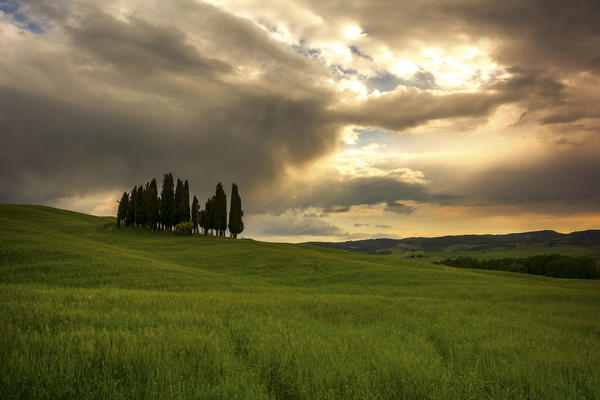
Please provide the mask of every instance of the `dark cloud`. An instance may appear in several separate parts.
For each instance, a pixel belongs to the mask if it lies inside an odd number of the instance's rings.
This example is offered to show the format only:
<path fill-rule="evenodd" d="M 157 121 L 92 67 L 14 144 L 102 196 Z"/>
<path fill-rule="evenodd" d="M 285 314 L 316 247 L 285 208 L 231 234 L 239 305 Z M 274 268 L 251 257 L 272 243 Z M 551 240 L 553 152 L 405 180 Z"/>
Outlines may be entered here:
<path fill-rule="evenodd" d="M 414 212 L 415 208 L 413 207 L 408 206 L 404 204 L 400 203 L 393 201 L 395 202 L 387 202 L 385 209 L 387 211 L 393 212 L 394 213 L 408 215 Z"/>
<path fill-rule="evenodd" d="M 273 199 L 271 203 L 266 202 L 264 211 L 281 213 L 289 209 L 307 209 L 313 207 L 321 208 L 325 213 L 332 213 L 347 212 L 352 206 L 386 204 L 389 211 L 401 214 L 410 214 L 414 209 L 401 203 L 403 201 L 411 201 L 427 203 L 446 203 L 456 196 L 439 193 L 433 193 L 423 184 L 404 182 L 390 176 L 381 177 L 358 177 L 335 182 L 327 179 L 308 185 L 302 185 Z"/>
<path fill-rule="evenodd" d="M 404 82 L 402 79 L 388 72 L 386 72 L 372 77 L 367 80 L 366 83 L 369 88 L 373 88 L 378 90 L 382 92 L 389 92 L 394 90 L 398 86 Z"/>
<path fill-rule="evenodd" d="M 195 47 L 190 44 L 185 33 L 174 27 L 165 25 L 154 25 L 140 18 L 132 17 L 127 21 L 122 21 L 102 12 L 97 12 L 86 16 L 77 27 L 68 27 L 67 29 L 73 41 L 81 51 L 96 56 L 120 69 L 130 69 L 132 74 L 147 73 L 157 69 L 165 71 L 185 72 L 207 76 L 217 73 L 231 72 L 232 66 L 217 59 L 202 56 Z"/>
<path fill-rule="evenodd" d="M 478 206 L 510 206 L 520 210 L 555 214 L 560 215 L 581 212 L 600 212 L 600 160 L 598 156 L 600 149 L 600 143 L 596 140 L 582 146 L 567 142 L 570 146 L 561 146 L 562 150 L 532 162 L 528 160 L 519 160 L 507 165 L 498 165 L 485 171 L 474 177 L 467 183 L 456 188 L 464 195 L 454 203 Z"/>
<path fill-rule="evenodd" d="M 332 95 L 304 82 L 305 78 L 328 71 L 274 44 L 264 32 L 249 21 L 229 15 L 211 6 L 188 3 L 171 4 L 163 11 L 181 16 L 181 23 L 193 13 L 202 32 L 192 40 L 184 31 L 154 20 L 151 13 L 145 18 L 130 15 L 126 22 L 104 13 L 89 4 L 68 4 L 68 19 L 51 7 L 29 6 L 30 11 L 65 24 L 64 30 L 53 30 L 54 35 L 64 33 L 75 46 L 61 54 L 50 45 L 45 48 L 17 48 L 21 63 L 0 62 L 0 71 L 14 78 L 10 87 L 0 85 L 0 123 L 3 146 L 0 150 L 0 202 L 45 202 L 62 196 L 80 196 L 104 190 L 125 189 L 168 171 L 190 179 L 192 191 L 199 193 L 201 200 L 212 192 L 217 181 L 238 183 L 248 201 L 285 176 L 286 167 L 298 168 L 332 151 L 336 147 L 340 123 L 332 120 L 325 110 Z M 261 74 L 250 80 L 239 80 L 239 68 L 260 68 Z M 201 55 L 210 49 L 211 58 Z"/>
<path fill-rule="evenodd" d="M 117 187 L 125 188 L 168 171 L 190 178 L 192 187 L 199 188 L 206 196 L 218 180 L 238 182 L 246 194 L 251 194 L 252 189 L 275 181 L 282 176 L 282 167 L 286 165 L 300 165 L 326 152 L 334 145 L 337 129 L 322 120 L 319 104 L 288 100 L 284 98 L 248 93 L 241 93 L 232 109 L 218 110 L 212 109 L 214 116 L 202 114 L 202 118 L 194 119 L 188 124 L 175 126 L 165 123 L 157 125 L 154 120 L 144 121 L 131 116 L 127 112 L 119 113 L 86 108 L 69 103 L 13 90 L 2 88 L 0 92 L 0 121 L 3 127 L 1 157 L 1 201 L 38 201 L 66 194 L 80 194 Z M 229 111 L 234 112 L 233 118 L 221 119 Z"/>
<path fill-rule="evenodd" d="M 357 46 L 353 45 L 349 47 L 352 53 L 353 54 L 359 57 L 364 58 L 368 60 L 373 61 L 372 57 L 371 57 L 368 55 L 361 52 Z"/>
<path fill-rule="evenodd" d="M 506 70 L 512 75 L 510 79 L 501 80 L 491 85 L 491 89 L 498 90 L 509 93 L 527 93 L 520 98 L 533 98 L 544 101 L 548 104 L 554 104 L 560 101 L 561 96 L 561 92 L 565 89 L 565 85 L 546 75 L 542 71 L 529 68 L 513 67 Z"/>
<path fill-rule="evenodd" d="M 401 91 L 397 91 L 384 96 L 370 98 L 363 103 L 355 106 L 346 105 L 338 109 L 340 119 L 348 123 L 366 126 L 372 126 L 399 131 L 422 124 L 431 120 L 460 117 L 478 117 L 488 115 L 498 106 L 516 100 L 513 94 L 500 91 L 495 91 L 472 93 L 455 93 L 444 95 L 437 95 L 430 92 L 411 88 Z"/>
<path fill-rule="evenodd" d="M 566 113 L 560 114 L 553 114 L 549 116 L 542 118 L 541 121 L 542 124 L 548 124 L 567 123 L 576 121 L 582 118 L 584 116 L 580 113 L 572 110 L 572 111 Z"/>
<path fill-rule="evenodd" d="M 577 0 L 566 2 L 558 0 L 532 0 L 524 1 L 512 0 L 499 3 L 491 1 L 477 3 L 475 7 L 471 2 L 458 3 L 442 8 L 456 18 L 467 22 L 464 29 L 474 35 L 481 34 L 491 37 L 506 38 L 495 53 L 496 58 L 505 65 L 536 67 L 546 69 L 559 69 L 583 71 L 598 71 L 596 59 L 600 45 L 600 29 L 598 23 L 600 16 L 600 5 L 594 0 Z"/>
<path fill-rule="evenodd" d="M 434 75 L 430 71 L 421 70 L 416 72 L 413 76 L 408 82 L 407 86 L 413 86 L 423 90 L 434 89 L 437 87 Z"/>
<path fill-rule="evenodd" d="M 350 123 L 366 126 L 372 126 L 399 131 L 426 123 L 432 120 L 463 117 L 475 119 L 488 116 L 499 106 L 516 102 L 527 109 L 516 124 L 522 123 L 525 115 L 529 118 L 536 114 L 542 124 L 573 122 L 583 118 L 600 118 L 589 106 L 598 100 L 596 92 L 590 93 L 589 87 L 576 90 L 535 69 L 514 67 L 508 69 L 510 77 L 496 80 L 487 87 L 477 92 L 435 94 L 430 91 L 416 89 L 420 84 L 415 81 L 405 81 L 388 73 L 369 79 L 369 84 L 384 91 L 402 85 L 410 87 L 403 90 L 397 90 L 381 97 L 372 97 L 359 105 L 353 106 L 344 105 L 338 109 L 340 119 Z M 428 80 L 428 72 L 420 71 L 424 80 Z"/>
<path fill-rule="evenodd" d="M 291 215 L 285 215 L 283 216 L 266 218 L 262 222 L 259 227 L 254 230 L 258 234 L 269 236 L 287 236 L 291 237 L 296 236 L 346 236 L 349 234 L 336 226 L 314 217 L 307 217 Z"/>
<path fill-rule="evenodd" d="M 391 225 L 381 224 L 375 224 L 377 225 L 373 225 L 377 228 L 385 229 L 389 228 L 393 228 L 392 227 Z M 371 224 L 363 223 L 357 223 L 352 226 L 357 227 L 367 227 L 371 226 Z"/>

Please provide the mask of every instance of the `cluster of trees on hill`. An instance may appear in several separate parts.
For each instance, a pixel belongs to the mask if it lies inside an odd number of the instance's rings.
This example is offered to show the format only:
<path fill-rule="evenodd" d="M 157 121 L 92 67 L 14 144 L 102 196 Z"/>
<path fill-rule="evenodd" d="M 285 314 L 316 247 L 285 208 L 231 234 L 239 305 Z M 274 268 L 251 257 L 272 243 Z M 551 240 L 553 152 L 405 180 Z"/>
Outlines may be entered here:
<path fill-rule="evenodd" d="M 225 236 L 227 228 L 234 239 L 244 230 L 243 213 L 239 192 L 236 183 L 232 184 L 231 200 L 228 221 L 227 214 L 227 199 L 221 183 L 217 183 L 215 195 L 208 199 L 202 211 L 195 195 L 190 207 L 190 196 L 188 180 L 184 181 L 178 178 L 176 184 L 171 173 L 166 173 L 163 178 L 162 189 L 159 197 L 156 179 L 152 180 L 144 185 L 134 186 L 130 193 L 124 192 L 119 203 L 117 214 L 117 228 L 123 224 L 127 226 L 156 230 L 175 231 L 180 233 L 213 234 L 220 236 Z"/>
<path fill-rule="evenodd" d="M 550 255 L 540 255 L 523 258 L 506 258 L 482 260 L 469 257 L 460 257 L 453 259 L 447 259 L 441 262 L 441 264 L 461 268 L 468 268 L 492 270 L 499 270 L 525 273 L 555 277 L 565 278 L 596 279 L 600 278 L 600 270 L 595 260 L 591 257 L 585 256 L 575 257 L 554 254 Z"/>

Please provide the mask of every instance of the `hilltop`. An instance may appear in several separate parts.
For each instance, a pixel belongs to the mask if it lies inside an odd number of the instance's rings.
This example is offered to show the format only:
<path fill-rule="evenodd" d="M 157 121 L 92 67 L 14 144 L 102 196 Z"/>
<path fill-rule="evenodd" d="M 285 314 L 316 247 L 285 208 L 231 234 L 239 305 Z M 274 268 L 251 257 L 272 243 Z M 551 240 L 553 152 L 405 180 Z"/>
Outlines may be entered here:
<path fill-rule="evenodd" d="M 115 218 L 93 216 L 41 206 L 0 205 L 0 360 L 0 398 L 129 398 L 316 399 L 370 398 L 374 399 L 423 398 L 451 399 L 596 398 L 600 396 L 600 321 L 600 281 L 569 280 L 505 272 L 459 269 L 396 255 L 380 257 L 302 244 L 283 244 L 197 235 L 185 238 L 162 232 L 115 228 Z"/>

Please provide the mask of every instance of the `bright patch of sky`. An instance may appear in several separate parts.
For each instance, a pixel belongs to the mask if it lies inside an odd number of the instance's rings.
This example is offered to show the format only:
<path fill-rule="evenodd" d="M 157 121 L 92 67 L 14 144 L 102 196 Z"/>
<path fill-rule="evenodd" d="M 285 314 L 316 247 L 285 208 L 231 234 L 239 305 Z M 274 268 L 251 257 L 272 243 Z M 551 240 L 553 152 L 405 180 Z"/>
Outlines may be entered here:
<path fill-rule="evenodd" d="M 37 34 L 41 34 L 49 29 L 49 25 L 43 21 L 34 21 L 22 10 L 20 4 L 15 0 L 0 0 L 0 11 L 3 13 L 0 16 L 8 19 L 12 23 L 21 29 L 29 31 Z"/>
<path fill-rule="evenodd" d="M 421 51 L 407 55 L 395 55 L 386 49 L 372 49 L 373 54 L 356 43 L 368 34 L 363 32 L 358 35 L 360 28 L 352 26 L 341 38 L 326 41 L 314 38 L 310 40 L 303 38 L 288 46 L 295 51 L 311 59 L 322 63 L 335 70 L 341 76 L 337 78 L 343 80 L 345 75 L 355 75 L 366 86 L 369 93 L 376 90 L 382 93 L 394 91 L 398 86 L 413 87 L 423 90 L 441 90 L 446 92 L 473 91 L 488 85 L 505 74 L 503 68 L 494 63 L 484 51 L 476 47 L 459 47 L 447 50 L 422 47 Z M 278 32 L 274 33 L 274 38 L 288 44 L 292 35 L 291 31 L 285 30 L 284 40 Z M 373 48 L 368 43 L 364 48 Z"/>
<path fill-rule="evenodd" d="M 364 37 L 368 34 L 362 30 L 359 26 L 355 25 L 350 25 L 344 28 L 344 36 L 346 39 L 353 40 L 363 37 Z"/>
<path fill-rule="evenodd" d="M 416 40 L 408 41 L 404 48 L 391 49 L 383 45 L 355 20 L 325 21 L 306 7 L 291 6 L 283 2 L 265 8 L 260 2 L 235 0 L 208 1 L 216 6 L 252 21 L 284 46 L 314 61 L 329 66 L 338 90 L 349 95 L 347 101 L 360 101 L 372 94 L 377 95 L 393 91 L 400 86 L 447 92 L 475 91 L 490 84 L 503 75 L 503 67 L 496 65 L 488 55 L 493 48 L 489 43 L 475 42 L 469 46 L 459 45 L 447 48 L 430 47 L 427 43 Z"/>
<path fill-rule="evenodd" d="M 439 187 L 446 184 L 444 181 L 437 181 L 435 176 L 440 176 L 440 170 L 452 164 L 457 170 L 466 171 L 472 169 L 474 165 L 481 166 L 496 164 L 520 154 L 526 159 L 526 150 L 535 147 L 542 151 L 541 143 L 532 142 L 530 137 L 521 135 L 525 128 L 518 126 L 506 127 L 517 118 L 522 110 L 512 106 L 500 107 L 483 125 L 461 127 L 461 122 L 451 122 L 437 121 L 402 132 L 398 132 L 371 127 L 349 126 L 345 127 L 342 133 L 342 147 L 327 160 L 320 163 L 324 167 L 337 172 L 342 178 L 386 176 L 405 182 L 417 183 Z"/>
<path fill-rule="evenodd" d="M 424 142 L 429 140 L 422 135 L 402 134 L 375 128 L 363 128 L 350 126 L 345 129 L 343 133 L 344 148 L 332 156 L 328 163 L 323 164 L 337 171 L 341 177 L 361 177 L 388 176 L 404 182 L 425 184 L 427 182 L 424 172 L 403 166 L 407 159 L 412 155 L 428 153 Z"/>

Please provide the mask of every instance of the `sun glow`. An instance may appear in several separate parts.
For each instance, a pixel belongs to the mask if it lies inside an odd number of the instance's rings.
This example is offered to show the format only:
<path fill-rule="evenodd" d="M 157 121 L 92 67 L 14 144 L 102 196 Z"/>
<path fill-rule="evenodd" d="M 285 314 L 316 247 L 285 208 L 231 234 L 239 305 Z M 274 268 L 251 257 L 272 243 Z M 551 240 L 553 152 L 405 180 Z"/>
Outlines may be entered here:
<path fill-rule="evenodd" d="M 420 68 L 415 64 L 407 59 L 401 59 L 391 69 L 394 74 L 401 76 L 409 76 L 416 72 Z"/>
<path fill-rule="evenodd" d="M 344 36 L 345 38 L 350 40 L 354 40 L 358 38 L 366 36 L 366 32 L 363 32 L 363 31 L 359 26 L 355 25 L 349 25 L 351 26 L 347 26 L 344 30 Z"/>

